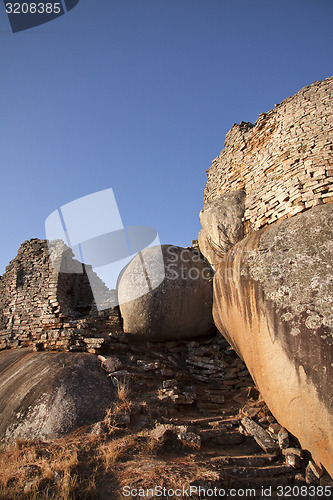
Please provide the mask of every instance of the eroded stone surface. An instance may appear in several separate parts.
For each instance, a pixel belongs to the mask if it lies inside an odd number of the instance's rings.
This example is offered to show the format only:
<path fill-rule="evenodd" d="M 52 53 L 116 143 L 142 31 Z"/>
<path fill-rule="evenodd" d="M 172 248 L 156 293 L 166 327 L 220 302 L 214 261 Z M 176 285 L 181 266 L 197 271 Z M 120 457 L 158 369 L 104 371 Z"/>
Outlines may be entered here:
<path fill-rule="evenodd" d="M 130 333 L 153 340 L 164 340 L 194 338 L 210 334 L 214 328 L 212 313 L 212 281 L 213 273 L 209 264 L 203 261 L 198 253 L 189 249 L 168 245 L 159 246 L 145 249 L 133 259 L 121 276 L 118 288 L 118 295 L 124 331 Z M 159 265 L 160 253 L 162 251 L 163 261 L 162 265 L 164 278 L 162 282 L 158 278 L 158 273 L 162 273 Z"/>
<path fill-rule="evenodd" d="M 228 193 L 206 203 L 200 213 L 200 221 L 202 225 L 202 229 L 199 234 L 199 244 L 200 250 L 214 268 L 222 261 L 226 252 L 243 237 L 243 224 L 242 220 L 244 213 L 245 192 L 240 190 Z"/>
<path fill-rule="evenodd" d="M 64 436 L 81 426 L 91 424 L 102 419 L 114 398 L 114 389 L 100 367 L 97 357 L 86 353 L 57 353 L 41 352 L 35 353 L 28 349 L 0 351 L 0 405 L 1 409 L 0 432 L 0 439 L 10 441 L 18 439 L 37 439 L 48 440 Z"/>
<path fill-rule="evenodd" d="M 243 358 L 263 397 L 279 423 L 299 439 L 302 447 L 311 451 L 316 462 L 321 463 L 333 474 L 333 398 L 332 389 L 333 367 L 333 336 L 332 311 L 333 295 L 332 278 L 333 256 L 333 205 L 317 206 L 298 216 L 253 233 L 232 248 L 227 255 L 226 261 L 218 267 L 214 280 L 214 315 L 215 323 Z"/>

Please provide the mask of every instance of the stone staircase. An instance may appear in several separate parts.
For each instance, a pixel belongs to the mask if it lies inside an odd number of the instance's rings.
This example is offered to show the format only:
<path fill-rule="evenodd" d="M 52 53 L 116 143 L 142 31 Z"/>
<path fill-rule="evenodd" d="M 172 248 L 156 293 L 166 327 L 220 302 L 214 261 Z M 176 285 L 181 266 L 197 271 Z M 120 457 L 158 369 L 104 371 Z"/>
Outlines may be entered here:
<path fill-rule="evenodd" d="M 250 488 L 255 490 L 257 496 L 251 498 L 264 499 L 269 490 L 269 499 L 284 487 L 297 487 L 309 485 L 332 485 L 330 479 L 318 470 L 308 454 L 300 449 L 299 443 L 278 424 L 261 398 L 243 362 L 219 333 L 212 338 L 185 342 L 142 343 L 134 336 L 119 332 L 110 334 L 108 353 L 99 357 L 103 367 L 114 384 L 125 383 L 130 388 L 133 399 L 133 408 L 144 403 L 149 418 L 138 419 L 134 414 L 127 418 L 123 433 L 150 429 L 151 434 L 165 449 L 165 453 L 194 454 L 196 463 L 214 473 L 215 481 L 207 481 L 199 477 L 193 484 L 199 486 L 213 488 L 245 489 Z"/>

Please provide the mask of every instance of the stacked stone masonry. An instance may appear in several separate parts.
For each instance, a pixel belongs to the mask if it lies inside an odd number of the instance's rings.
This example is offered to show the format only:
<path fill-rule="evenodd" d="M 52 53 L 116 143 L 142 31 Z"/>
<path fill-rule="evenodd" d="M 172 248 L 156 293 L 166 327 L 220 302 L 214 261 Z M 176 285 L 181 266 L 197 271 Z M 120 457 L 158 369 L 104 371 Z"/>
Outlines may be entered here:
<path fill-rule="evenodd" d="M 226 135 L 225 148 L 213 162 L 207 173 L 207 182 L 205 190 L 205 203 L 230 191 L 246 190 L 244 221 L 244 230 L 246 234 L 279 220 L 285 219 L 319 204 L 333 203 L 333 77 L 302 88 L 297 94 L 286 99 L 267 113 L 262 113 L 254 125 L 248 122 L 234 125 Z"/>
<path fill-rule="evenodd" d="M 20 248 L 17 255 L 7 267 L 4 275 L 0 277 L 0 349 L 15 347 L 35 346 L 36 349 L 83 351 L 96 352 L 107 342 L 109 332 L 121 331 L 119 311 L 116 307 L 98 312 L 95 306 L 87 273 L 94 274 L 90 266 L 83 266 L 83 273 L 74 273 L 58 272 L 51 261 L 47 240 L 32 239 L 23 243 Z M 66 253 L 62 253 L 73 268 L 79 262 L 73 259 L 72 251 L 68 248 Z M 95 285 L 99 278 L 95 274 Z M 99 287 L 104 288 L 103 281 Z"/>

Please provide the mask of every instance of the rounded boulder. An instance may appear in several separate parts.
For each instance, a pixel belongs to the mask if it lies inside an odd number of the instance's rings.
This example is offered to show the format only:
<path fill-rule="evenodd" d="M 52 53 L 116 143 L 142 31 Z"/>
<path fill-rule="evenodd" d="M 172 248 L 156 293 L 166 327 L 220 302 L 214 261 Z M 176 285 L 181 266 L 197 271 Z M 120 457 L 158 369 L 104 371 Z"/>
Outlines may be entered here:
<path fill-rule="evenodd" d="M 96 356 L 83 352 L 33 352 L 28 348 L 4 350 L 0 352 L 0 402 L 1 408 L 0 431 L 0 441 L 14 442 L 18 439 L 40 440 L 47 441 L 64 437 L 80 427 L 94 424 L 104 418 L 107 410 L 115 399 L 115 390 L 101 369 L 100 364 Z"/>
<path fill-rule="evenodd" d="M 118 299 L 125 332 L 137 334 L 146 339 L 157 341 L 162 340 L 176 340 L 194 338 L 211 334 L 214 329 L 214 324 L 212 316 L 212 307 L 213 293 L 212 288 L 213 272 L 209 264 L 205 262 L 197 251 L 170 245 L 164 245 L 147 248 L 136 255 L 123 272 L 118 282 Z"/>

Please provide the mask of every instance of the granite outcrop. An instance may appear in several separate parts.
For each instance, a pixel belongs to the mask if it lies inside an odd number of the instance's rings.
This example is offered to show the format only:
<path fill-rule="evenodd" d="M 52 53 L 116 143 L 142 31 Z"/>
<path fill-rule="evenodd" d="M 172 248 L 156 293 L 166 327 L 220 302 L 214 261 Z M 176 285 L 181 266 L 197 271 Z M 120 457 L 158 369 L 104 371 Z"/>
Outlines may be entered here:
<path fill-rule="evenodd" d="M 333 394 L 332 390 L 333 366 L 333 204 L 318 207 L 290 219 L 282 221 L 253 233 L 234 246 L 229 252 L 225 261 L 218 267 L 214 280 L 214 319 L 216 324 L 243 359 L 264 399 L 277 420 L 294 435 L 298 438 L 303 448 L 309 450 L 317 464 L 325 467 L 333 476 Z"/>
<path fill-rule="evenodd" d="M 255 124 L 247 123 L 235 124 L 227 135 L 224 149 L 207 172 L 207 184 L 205 190 L 205 204 L 201 215 L 203 230 L 199 237 L 200 250 L 215 267 L 213 309 L 215 324 L 243 359 L 272 413 L 284 427 L 290 431 L 312 455 L 316 463 L 333 475 L 333 396 L 331 387 L 333 360 L 333 320 L 332 313 L 333 291 L 333 203 L 333 76 L 302 89 L 267 113 L 262 113 Z M 237 220 L 233 198 L 240 192 L 245 192 L 242 226 L 237 232 L 237 238 L 219 241 L 219 230 L 228 227 L 228 217 L 232 212 L 234 228 Z M 222 212 L 208 227 L 203 217 L 213 203 L 220 204 L 228 199 L 234 206 Z"/>
<path fill-rule="evenodd" d="M 239 190 L 227 193 L 207 202 L 204 206 L 199 215 L 202 228 L 198 237 L 199 249 L 215 269 L 218 263 L 222 261 L 226 253 L 232 246 L 243 238 L 243 219 L 245 207 L 245 191 Z"/>
<path fill-rule="evenodd" d="M 30 349 L 23 348 L 7 350 L 0 352 L 0 402 L 1 408 L 0 431 L 0 439 L 9 442 L 14 442 L 18 439 L 41 440 L 50 440 L 63 437 L 80 427 L 93 424 L 102 419 L 115 398 L 115 389 L 106 378 L 101 370 L 96 356 L 88 353 L 50 352 L 34 352 Z"/>

